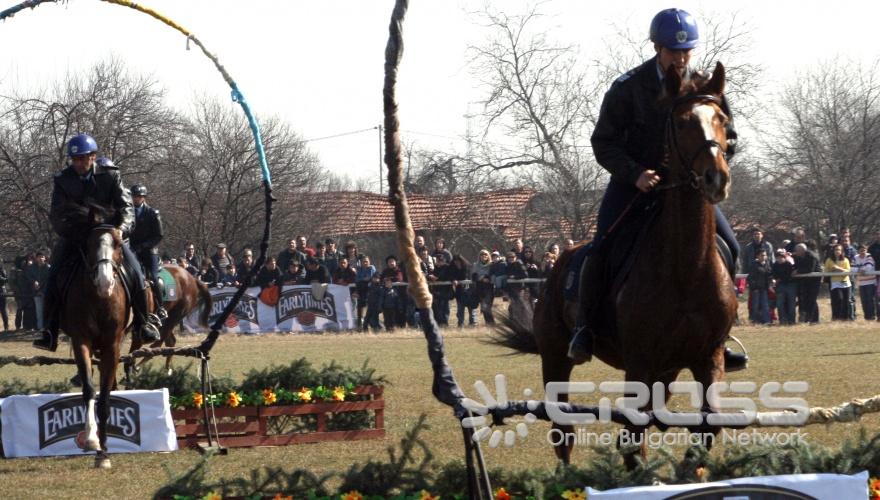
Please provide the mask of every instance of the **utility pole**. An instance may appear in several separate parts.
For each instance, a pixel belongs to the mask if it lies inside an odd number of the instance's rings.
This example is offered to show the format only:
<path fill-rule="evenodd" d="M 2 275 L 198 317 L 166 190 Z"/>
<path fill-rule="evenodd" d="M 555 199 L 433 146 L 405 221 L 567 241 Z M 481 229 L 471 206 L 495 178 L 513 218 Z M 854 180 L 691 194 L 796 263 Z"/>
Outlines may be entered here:
<path fill-rule="evenodd" d="M 381 124 L 377 126 L 379 134 L 378 135 L 379 142 L 378 140 L 379 149 L 378 147 L 379 155 L 379 193 L 384 193 L 383 182 L 383 172 L 384 168 L 383 161 L 383 128 Z"/>

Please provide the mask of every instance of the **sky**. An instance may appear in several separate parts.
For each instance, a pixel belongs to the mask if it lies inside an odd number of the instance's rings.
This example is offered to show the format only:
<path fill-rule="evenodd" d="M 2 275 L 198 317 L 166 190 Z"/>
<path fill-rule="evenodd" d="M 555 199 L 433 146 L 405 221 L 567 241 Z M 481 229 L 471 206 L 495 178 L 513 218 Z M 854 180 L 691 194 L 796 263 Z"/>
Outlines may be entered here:
<path fill-rule="evenodd" d="M 377 190 L 380 166 L 378 126 L 382 121 L 383 62 L 393 0 L 144 0 L 141 4 L 154 9 L 190 30 L 221 60 L 258 116 L 275 115 L 288 122 L 306 140 L 327 170 L 356 179 L 366 179 Z M 154 19 L 130 9 L 94 0 L 72 0 L 23 11 L 0 25 L 0 94 L 36 88 L 65 74 L 89 66 L 112 55 L 123 60 L 131 70 L 151 75 L 167 89 L 170 104 L 185 110 L 194 96 L 215 96 L 238 108 L 229 98 L 229 88 L 209 60 L 196 49 L 187 51 L 185 36 Z M 608 2 L 550 0 L 542 4 L 548 35 L 561 43 L 576 45 L 585 59 L 602 58 L 605 44 L 621 26 L 645 33 L 655 12 L 672 5 L 693 12 L 711 11 L 723 16 L 736 15 L 753 27 L 754 48 L 749 55 L 765 68 L 762 83 L 769 93 L 814 66 L 839 58 L 870 63 L 880 57 L 880 45 L 875 38 L 880 2 L 857 2 L 728 0 L 724 2 L 631 0 Z M 468 45 L 479 45 L 487 33 L 472 13 L 483 7 L 484 1 L 448 0 L 412 0 L 404 25 L 405 50 L 397 87 L 404 141 L 432 149 L 462 148 L 468 113 L 479 112 L 484 92 L 469 66 Z M 521 0 L 488 0 L 488 5 L 512 13 L 523 12 Z M 0 4 L 3 10 L 16 4 L 15 0 Z M 331 139 L 320 138 L 356 132 Z"/>

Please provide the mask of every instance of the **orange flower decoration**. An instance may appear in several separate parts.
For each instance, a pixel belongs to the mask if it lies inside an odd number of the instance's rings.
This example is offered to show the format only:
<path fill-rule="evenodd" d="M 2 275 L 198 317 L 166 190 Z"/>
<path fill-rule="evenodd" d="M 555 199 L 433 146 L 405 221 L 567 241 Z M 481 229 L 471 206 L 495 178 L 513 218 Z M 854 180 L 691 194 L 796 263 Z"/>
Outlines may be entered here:
<path fill-rule="evenodd" d="M 196 391 L 193 395 L 193 403 L 196 409 L 197 408 L 201 408 L 204 402 L 204 399 L 202 394 Z"/>
<path fill-rule="evenodd" d="M 344 401 L 345 399 L 345 391 L 344 387 L 336 386 L 338 387 L 335 387 L 332 393 L 332 399 L 335 401 Z"/>
<path fill-rule="evenodd" d="M 307 402 L 311 401 L 312 397 L 312 391 L 309 389 L 304 387 L 297 393 L 299 398 L 301 402 Z"/>
<path fill-rule="evenodd" d="M 494 500 L 511 500 L 511 496 L 503 487 L 496 490 L 494 497 Z"/>
<path fill-rule="evenodd" d="M 270 389 L 264 389 L 262 392 L 263 402 L 265 405 L 269 405 L 273 404 L 277 401 L 277 397 L 275 393 Z"/>
<path fill-rule="evenodd" d="M 869 487 L 869 500 L 880 500 L 880 479 L 873 477 L 870 478 L 868 483 Z"/>
<path fill-rule="evenodd" d="M 211 492 L 207 494 L 200 500 L 222 500 L 222 496 L 218 493 L 214 492 Z"/>
<path fill-rule="evenodd" d="M 238 407 L 241 402 L 241 398 L 235 391 L 231 391 L 227 397 L 226 404 L 230 407 Z"/>
<path fill-rule="evenodd" d="M 564 499 L 569 500 L 586 500 L 586 494 L 583 489 L 578 488 L 573 490 L 565 490 L 561 495 Z"/>
<path fill-rule="evenodd" d="M 341 500 L 362 500 L 364 499 L 363 495 L 359 492 L 355 490 L 353 490 L 340 496 Z"/>
<path fill-rule="evenodd" d="M 273 498 L 272 500 L 293 500 L 293 496 L 291 495 L 284 496 L 280 493 L 277 493 Z"/>
<path fill-rule="evenodd" d="M 432 495 L 429 491 L 423 490 L 419 493 L 419 500 L 440 500 L 440 496 L 436 496 Z"/>

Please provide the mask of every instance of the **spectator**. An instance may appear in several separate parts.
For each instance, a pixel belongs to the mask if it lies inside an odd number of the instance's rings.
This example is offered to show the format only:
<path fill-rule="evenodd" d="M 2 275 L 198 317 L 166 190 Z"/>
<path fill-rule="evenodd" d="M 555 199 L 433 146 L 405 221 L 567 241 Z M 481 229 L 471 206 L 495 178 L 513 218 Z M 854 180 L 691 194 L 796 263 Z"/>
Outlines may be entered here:
<path fill-rule="evenodd" d="M 435 266 L 435 260 L 429 253 L 428 248 L 423 246 L 419 249 L 417 254 L 424 265 L 427 274 L 433 273 Z"/>
<path fill-rule="evenodd" d="M 851 236 L 848 228 L 842 228 L 840 238 L 840 243 L 843 248 L 844 255 L 848 260 L 852 268 L 853 265 L 858 252 L 855 246 L 851 244 Z M 856 320 L 856 306 L 855 302 L 856 296 L 856 291 L 853 289 L 849 296 L 849 300 L 847 304 L 847 314 L 850 320 Z"/>
<path fill-rule="evenodd" d="M 6 298 L 7 290 L 8 276 L 1 260 L 0 263 L 0 316 L 1 314 L 4 327 L 4 331 L 9 331 L 9 321 L 7 309 L 7 296 Z"/>
<path fill-rule="evenodd" d="M 305 284 L 319 283 L 324 284 L 329 284 L 331 280 L 329 272 L 325 266 L 321 264 L 319 260 L 315 257 L 308 257 L 306 260 L 306 270 L 304 278 L 302 281 Z"/>
<path fill-rule="evenodd" d="M 241 281 L 240 276 L 234 264 L 229 264 L 226 268 L 222 276 L 218 285 L 234 287 L 238 287 L 241 285 Z"/>
<path fill-rule="evenodd" d="M 286 286 L 291 286 L 303 283 L 306 277 L 302 264 L 299 260 L 294 259 L 289 261 L 287 268 L 281 277 L 281 281 L 280 283 Z"/>
<path fill-rule="evenodd" d="M 795 267 L 794 261 L 783 248 L 776 249 L 776 261 L 771 265 L 772 276 L 775 281 L 775 290 L 777 307 L 779 318 L 780 325 L 792 325 L 796 323 L 796 310 L 795 306 L 797 295 L 797 285 L 792 277 Z"/>
<path fill-rule="evenodd" d="M 874 320 L 877 318 L 876 307 L 877 283 L 877 276 L 863 274 L 876 271 L 875 261 L 872 256 L 868 253 L 868 247 L 864 244 L 859 246 L 858 251 L 853 263 L 853 269 L 859 273 L 857 280 L 864 318 L 867 320 Z"/>
<path fill-rule="evenodd" d="M 876 231 L 874 238 L 874 240 L 870 245 L 867 250 L 874 260 L 875 263 L 880 261 L 880 231 Z"/>
<path fill-rule="evenodd" d="M 305 261 L 306 255 L 297 249 L 297 239 L 293 238 L 287 240 L 287 247 L 280 252 L 277 257 L 277 264 L 279 268 L 287 270 L 292 260 L 296 260 L 302 265 Z"/>
<path fill-rule="evenodd" d="M 849 275 L 831 276 L 831 286 L 832 320 L 849 320 L 849 298 L 851 285 Z M 833 254 L 831 258 L 826 259 L 824 267 L 826 272 L 842 272 L 849 273 L 851 268 L 850 264 L 844 253 L 842 245 L 838 244 L 832 248 Z"/>
<path fill-rule="evenodd" d="M 248 287 L 254 282 L 256 273 L 254 269 L 254 258 L 252 252 L 245 250 L 243 257 L 237 267 L 241 279 L 248 280 Z"/>
<path fill-rule="evenodd" d="M 218 270 L 221 269 L 225 269 L 227 265 L 235 263 L 235 259 L 227 253 L 227 247 L 225 243 L 218 243 L 216 246 L 216 252 L 211 258 L 212 263 L 214 268 Z"/>
<path fill-rule="evenodd" d="M 315 257 L 320 265 L 327 267 L 326 250 L 326 245 L 319 241 L 315 245 Z"/>
<path fill-rule="evenodd" d="M 184 256 L 180 256 L 178 259 L 178 265 L 195 277 L 199 275 L 199 270 Z"/>
<path fill-rule="evenodd" d="M 25 255 L 17 257 L 15 263 L 15 278 L 13 282 L 16 290 L 16 298 L 17 304 L 15 326 L 17 330 L 36 330 L 35 308 L 33 298 L 32 284 L 28 281 L 27 272 L 29 268 L 33 265 L 33 254 L 28 251 Z"/>
<path fill-rule="evenodd" d="M 771 269 L 767 253 L 763 248 L 759 248 L 756 254 L 756 258 L 751 267 L 747 279 L 750 295 L 750 301 L 752 305 L 752 312 L 749 319 L 754 323 L 761 324 L 770 324 L 768 296 L 768 291 L 771 285 Z"/>
<path fill-rule="evenodd" d="M 443 255 L 446 263 L 448 266 L 452 261 L 453 256 L 451 252 L 446 248 L 445 240 L 442 238 L 437 238 L 435 241 L 435 248 L 432 256 L 436 259 L 438 255 Z"/>
<path fill-rule="evenodd" d="M 554 256 L 554 260 L 559 258 L 558 257 L 562 254 L 560 248 L 558 244 L 554 242 L 555 243 L 551 243 L 548 247 L 547 252 L 550 253 Z"/>
<path fill-rule="evenodd" d="M 428 280 L 432 282 L 438 282 L 445 283 L 432 286 L 431 291 L 433 298 L 432 308 L 438 325 L 447 326 L 450 314 L 450 300 L 455 296 L 451 282 L 455 279 L 454 270 L 446 261 L 445 253 L 441 252 L 434 255 L 436 261 L 434 273 L 428 276 Z"/>
<path fill-rule="evenodd" d="M 415 307 L 407 293 L 406 285 L 400 284 L 394 286 L 396 291 L 398 312 L 396 316 L 397 325 L 401 327 L 405 326 L 408 318 L 413 325 L 414 323 Z M 402 283 L 406 281 L 405 271 L 399 265 L 394 255 L 390 255 L 385 258 L 386 266 L 381 275 L 382 278 L 390 277 L 394 283 Z"/>
<path fill-rule="evenodd" d="M 821 283 L 821 277 L 806 277 L 796 279 L 798 293 L 799 321 L 803 323 L 817 324 L 820 318 L 817 300 Z M 792 276 L 802 275 L 821 271 L 822 267 L 818 256 L 814 250 L 809 249 L 806 243 L 797 243 L 795 247 L 795 271 Z"/>
<path fill-rule="evenodd" d="M 349 265 L 349 261 L 347 257 L 343 257 L 338 260 L 339 266 L 332 276 L 334 284 L 346 286 L 356 283 L 356 271 Z M 352 290 L 351 293 L 356 295 L 356 291 Z"/>
<path fill-rule="evenodd" d="M 363 255 L 358 252 L 357 244 L 353 241 L 349 240 L 345 246 L 345 256 L 348 260 L 349 265 L 351 268 L 355 268 L 359 266 Z"/>
<path fill-rule="evenodd" d="M 758 250 L 765 250 L 768 256 L 773 253 L 773 248 L 770 242 L 765 240 L 763 231 L 759 228 L 754 228 L 752 231 L 752 241 L 743 248 L 742 268 L 747 272 L 751 269 L 753 264 L 757 259 Z"/>
<path fill-rule="evenodd" d="M 298 235 L 296 239 L 296 249 L 302 254 L 306 257 L 313 257 L 315 254 L 315 250 L 307 246 L 307 237 L 302 235 Z M 305 263 L 305 258 L 300 261 Z"/>
<path fill-rule="evenodd" d="M 494 287 L 491 269 L 493 264 L 489 251 L 485 249 L 481 250 L 477 261 L 473 263 L 471 270 L 471 278 L 475 284 L 475 289 L 479 300 L 480 310 L 487 325 L 491 325 L 495 324 L 493 311 L 494 293 Z"/>
<path fill-rule="evenodd" d="M 197 256 L 195 251 L 195 247 L 193 243 L 187 243 L 185 246 L 185 251 L 184 256 L 191 265 L 198 270 L 201 268 L 201 257 Z"/>
<path fill-rule="evenodd" d="M 399 305 L 400 297 L 393 285 L 393 281 L 391 277 L 383 277 L 383 293 L 382 298 L 383 318 L 386 330 L 390 332 L 394 330 L 395 326 L 398 322 L 397 317 L 400 307 Z"/>
<path fill-rule="evenodd" d="M 344 255 L 337 249 L 335 241 L 331 238 L 325 238 L 325 264 L 332 276 L 339 266 L 338 261 Z"/>
<path fill-rule="evenodd" d="M 383 307 L 384 285 L 379 274 L 374 274 L 371 278 L 365 297 L 367 306 L 366 311 L 366 315 L 362 324 L 363 331 L 369 331 L 370 328 L 376 331 L 380 330 L 379 314 L 384 312 Z"/>
<path fill-rule="evenodd" d="M 476 326 L 476 309 L 479 302 L 475 292 L 476 288 L 459 282 L 469 280 L 470 263 L 460 255 L 456 254 L 453 258 L 450 268 L 450 274 L 452 277 L 453 286 L 457 309 L 457 327 L 461 329 L 464 325 L 464 317 L 466 309 L 468 313 L 468 322 L 469 326 Z"/>
<path fill-rule="evenodd" d="M 360 331 L 363 325 L 363 320 L 367 305 L 366 301 L 368 289 L 373 277 L 377 272 L 375 266 L 371 264 L 371 260 L 369 256 L 364 255 L 361 260 L 359 265 L 356 269 L 356 289 L 358 294 L 357 311 L 357 326 Z"/>
<path fill-rule="evenodd" d="M 563 246 L 563 250 L 566 251 L 573 249 L 575 245 L 574 241 L 571 239 L 566 239 Z"/>
<path fill-rule="evenodd" d="M 554 253 L 549 251 L 544 254 L 542 259 L 540 277 L 545 278 L 549 278 L 558 256 Z"/>
<path fill-rule="evenodd" d="M 419 235 L 414 238 L 414 248 L 418 256 L 422 248 L 427 249 L 424 236 Z"/>
<path fill-rule="evenodd" d="M 501 256 L 498 251 L 493 251 L 491 255 L 492 263 L 490 266 L 490 275 L 493 281 L 494 291 L 496 297 L 500 297 L 505 289 L 506 287 L 507 265 L 505 258 Z"/>
<path fill-rule="evenodd" d="M 791 255 L 795 255 L 795 245 L 806 242 L 806 234 L 803 228 L 797 227 L 792 232 L 793 239 L 785 246 L 785 250 Z"/>
<path fill-rule="evenodd" d="M 520 280 L 528 277 L 526 266 L 517 257 L 515 252 L 511 250 L 506 255 L 506 278 L 505 291 L 509 297 L 508 314 L 509 318 L 520 318 L 523 312 L 521 308 L 523 307 L 522 292 L 524 286 L 520 283 L 512 282 L 512 280 Z"/>
<path fill-rule="evenodd" d="M 542 278 L 541 265 L 537 260 L 531 247 L 529 246 L 524 246 L 522 253 L 522 263 L 526 266 L 527 278 Z M 537 300 L 538 294 L 538 283 L 528 283 L 525 288 L 528 290 L 530 300 Z"/>
<path fill-rule="evenodd" d="M 47 262 L 46 254 L 42 251 L 37 251 L 32 264 L 25 272 L 31 285 L 30 291 L 33 295 L 34 310 L 36 329 L 42 331 L 44 328 L 44 297 L 49 278 L 50 266 Z"/>
<path fill-rule="evenodd" d="M 831 259 L 834 257 L 834 247 L 839 244 L 839 239 L 837 234 L 831 234 L 825 247 L 824 254 L 824 260 Z"/>
<path fill-rule="evenodd" d="M 274 257 L 268 257 L 263 267 L 256 276 L 256 285 L 262 289 L 273 286 L 278 286 L 282 284 L 282 274 L 277 265 L 277 259 Z"/>
<path fill-rule="evenodd" d="M 523 240 L 521 238 L 517 238 L 513 241 L 513 245 L 511 249 L 516 255 L 518 261 L 522 261 L 523 258 L 524 246 Z"/>
<path fill-rule="evenodd" d="M 249 269 L 253 266 L 254 259 L 252 247 L 246 245 L 242 250 L 242 256 L 240 260 L 236 263 L 236 267 L 240 274 L 244 272 L 246 267 Z"/>
<path fill-rule="evenodd" d="M 202 260 L 201 265 L 198 277 L 200 281 L 201 281 L 210 287 L 216 285 L 219 276 L 215 268 L 214 268 L 212 260 L 207 258 Z"/>

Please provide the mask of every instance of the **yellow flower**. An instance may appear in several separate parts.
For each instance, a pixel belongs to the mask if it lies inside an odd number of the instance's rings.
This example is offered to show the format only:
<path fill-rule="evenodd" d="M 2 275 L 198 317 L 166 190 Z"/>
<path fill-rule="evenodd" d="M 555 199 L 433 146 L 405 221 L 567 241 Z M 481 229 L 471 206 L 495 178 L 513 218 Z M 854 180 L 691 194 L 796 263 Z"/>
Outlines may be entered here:
<path fill-rule="evenodd" d="M 580 488 L 573 490 L 566 490 L 562 493 L 562 497 L 567 500 L 586 500 L 586 493 L 581 489 Z"/>
<path fill-rule="evenodd" d="M 342 387 L 338 386 L 334 388 L 332 395 L 332 399 L 336 401 L 344 401 L 345 397 L 345 389 Z"/>
<path fill-rule="evenodd" d="M 363 495 L 359 492 L 355 490 L 353 490 L 349 492 L 341 495 L 340 498 L 342 500 L 363 500 Z"/>
<path fill-rule="evenodd" d="M 202 497 L 202 500 L 222 500 L 222 497 L 219 493 L 215 492 L 211 492 Z"/>
<path fill-rule="evenodd" d="M 239 406 L 241 402 L 241 398 L 235 391 L 231 391 L 228 396 L 226 403 L 229 407 L 235 407 Z"/>
<path fill-rule="evenodd" d="M 511 496 L 503 487 L 496 490 L 494 497 L 494 500 L 511 500 Z"/>
<path fill-rule="evenodd" d="M 423 490 L 419 493 L 419 500 L 440 500 L 440 496 L 436 496 L 432 495 L 429 491 Z"/>
<path fill-rule="evenodd" d="M 301 402 L 307 402 L 311 401 L 312 397 L 312 392 L 309 388 L 304 387 L 297 393 Z"/>
<path fill-rule="evenodd" d="M 193 395 L 193 403 L 196 408 L 201 408 L 204 402 L 204 399 L 202 394 L 196 391 Z"/>
<path fill-rule="evenodd" d="M 262 392 L 263 401 L 265 405 L 269 405 L 274 404 L 277 400 L 276 394 L 270 389 L 264 389 Z"/>

